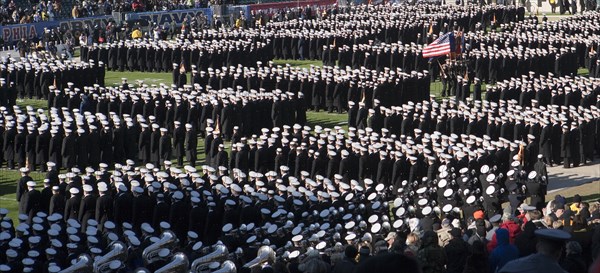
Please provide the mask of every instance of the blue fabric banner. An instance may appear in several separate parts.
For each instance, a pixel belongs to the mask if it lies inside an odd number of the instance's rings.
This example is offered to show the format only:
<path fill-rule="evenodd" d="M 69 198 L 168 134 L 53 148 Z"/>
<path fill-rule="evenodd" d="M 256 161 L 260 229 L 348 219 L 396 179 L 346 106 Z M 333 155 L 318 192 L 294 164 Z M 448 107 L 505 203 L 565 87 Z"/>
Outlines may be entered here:
<path fill-rule="evenodd" d="M 15 43 L 22 38 L 29 40 L 42 37 L 45 28 L 52 29 L 59 27 L 64 30 L 71 30 L 76 33 L 82 31 L 86 26 L 92 28 L 96 25 L 104 26 L 112 16 L 99 16 L 95 17 L 91 17 L 78 19 L 70 19 L 55 21 L 50 21 L 26 24 L 21 24 L 0 26 L 1 37 L 6 45 L 14 44 Z"/>
<path fill-rule="evenodd" d="M 170 24 L 174 21 L 177 26 L 180 26 L 186 17 L 194 17 L 198 16 L 202 14 L 206 16 L 209 24 L 212 22 L 213 13 L 212 9 L 208 8 L 203 8 L 199 9 L 175 10 L 171 11 L 149 12 L 134 13 L 130 13 L 125 15 L 125 21 L 136 20 L 148 22 L 153 22 L 159 25 Z"/>

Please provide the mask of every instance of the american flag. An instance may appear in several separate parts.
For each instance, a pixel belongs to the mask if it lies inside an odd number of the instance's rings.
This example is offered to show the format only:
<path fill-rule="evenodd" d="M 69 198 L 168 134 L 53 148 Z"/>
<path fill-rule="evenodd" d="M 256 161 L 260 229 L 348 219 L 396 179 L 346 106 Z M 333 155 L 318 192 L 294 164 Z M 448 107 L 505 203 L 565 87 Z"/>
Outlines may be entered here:
<path fill-rule="evenodd" d="M 430 44 L 423 48 L 422 54 L 424 58 L 428 58 L 442 56 L 450 53 L 454 45 L 454 35 L 452 32 L 448 32 L 437 39 Z"/>

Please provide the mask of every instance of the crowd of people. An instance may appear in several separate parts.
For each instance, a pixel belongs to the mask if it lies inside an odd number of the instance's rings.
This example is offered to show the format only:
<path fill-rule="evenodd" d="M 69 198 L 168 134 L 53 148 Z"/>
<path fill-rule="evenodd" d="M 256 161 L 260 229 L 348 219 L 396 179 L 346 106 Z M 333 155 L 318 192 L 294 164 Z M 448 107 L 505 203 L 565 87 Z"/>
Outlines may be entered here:
<path fill-rule="evenodd" d="M 0 209 L 0 272 L 428 272 L 597 272 L 600 265 L 600 201 L 558 195 L 545 199 L 552 182 L 548 166 L 576 167 L 595 163 L 600 151 L 600 82 L 592 68 L 587 76 L 577 74 L 579 67 L 596 68 L 600 14 L 593 12 L 556 22 L 540 22 L 524 16 L 523 9 L 509 6 L 438 6 L 425 4 L 413 6 L 380 5 L 343 8 L 309 21 L 296 18 L 232 29 L 207 30 L 190 27 L 173 41 L 138 39 L 83 47 L 80 62 L 62 60 L 46 53 L 0 61 L 0 167 L 18 170 L 22 177 L 15 182 L 18 219 L 10 219 L 7 209 Z M 448 77 L 454 59 L 433 64 L 422 58 L 421 49 L 445 31 L 463 32 L 461 72 Z M 172 72 L 173 85 L 123 81 L 119 86 L 104 86 L 104 70 Z M 347 113 L 348 125 L 325 128 L 307 120 L 307 110 Z M 300 68 L 272 63 L 277 58 L 311 59 L 326 56 L 323 67 Z M 17 97 L 46 99 L 47 109 L 17 106 Z M 431 81 L 440 78 L 451 97 L 437 98 L 431 95 Z M 46 173 L 40 182 L 30 176 L 34 170 Z"/>

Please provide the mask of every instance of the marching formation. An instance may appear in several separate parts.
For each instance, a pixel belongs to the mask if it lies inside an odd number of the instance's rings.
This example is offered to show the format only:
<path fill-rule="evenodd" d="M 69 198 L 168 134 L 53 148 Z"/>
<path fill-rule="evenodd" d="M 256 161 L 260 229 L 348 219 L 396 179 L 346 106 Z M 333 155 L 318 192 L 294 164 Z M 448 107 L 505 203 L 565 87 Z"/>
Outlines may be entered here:
<path fill-rule="evenodd" d="M 591 164 L 600 154 L 600 85 L 597 54 L 600 14 L 592 12 L 555 22 L 539 22 L 515 6 L 424 6 L 385 5 L 333 8 L 316 19 L 291 18 L 232 29 L 192 29 L 171 41 L 141 39 L 82 47 L 81 62 L 63 61 L 43 54 L 17 59 L 2 60 L 0 70 L 0 166 L 16 170 L 22 175 L 15 185 L 19 219 L 10 219 L 7 209 L 0 210 L 0 272 L 522 272 L 585 272 L 597 268 L 600 249 L 600 202 L 583 202 L 581 196 L 546 198 L 551 177 L 546 167 L 557 165 L 568 168 Z M 104 69 L 117 71 L 172 72 L 173 85 L 129 82 L 124 77 L 120 86 L 104 86 Z M 347 113 L 347 123 L 327 127 L 307 119 L 307 110 Z M 453 33 L 449 54 L 423 59 L 423 50 L 445 33 Z M 272 59 L 321 59 L 325 65 L 302 68 L 275 64 Z M 47 99 L 47 109 L 17 106 L 17 98 Z M 432 95 L 432 81 L 441 80 L 443 99 Z M 36 182 L 30 175 L 36 171 L 44 172 L 45 179 Z M 590 74 L 578 75 L 578 69 L 586 67 Z"/>

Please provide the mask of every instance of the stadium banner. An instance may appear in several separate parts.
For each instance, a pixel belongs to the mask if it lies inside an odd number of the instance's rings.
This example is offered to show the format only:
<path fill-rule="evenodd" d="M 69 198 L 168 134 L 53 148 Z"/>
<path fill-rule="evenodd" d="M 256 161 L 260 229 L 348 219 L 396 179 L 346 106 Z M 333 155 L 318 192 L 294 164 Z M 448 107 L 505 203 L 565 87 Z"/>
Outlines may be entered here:
<path fill-rule="evenodd" d="M 75 35 L 77 35 L 83 31 L 84 29 L 88 29 L 92 30 L 97 26 L 101 28 L 105 28 L 109 21 L 114 19 L 111 15 L 103 15 L 105 16 L 88 17 L 84 18 L 67 20 L 59 21 L 58 25 L 62 31 L 70 30 Z"/>
<path fill-rule="evenodd" d="M 18 42 L 21 38 L 25 38 L 27 40 L 33 40 L 39 37 L 41 37 L 44 31 L 44 28 L 52 28 L 57 27 L 58 23 L 54 21 L 50 22 L 45 22 L 26 24 L 20 24 L 1 26 L 2 39 L 6 45 L 12 44 Z"/>
<path fill-rule="evenodd" d="M 133 13 L 129 13 L 125 15 L 125 20 L 129 22 L 134 21 L 139 22 L 143 26 L 148 26 L 150 21 L 158 25 L 171 24 L 173 21 L 178 27 L 183 23 L 185 18 L 190 17 L 196 17 L 200 15 L 205 15 L 210 25 L 213 15 L 212 9 L 208 8 L 200 8 L 198 9 L 176 10 L 170 11 L 148 12 Z"/>
<path fill-rule="evenodd" d="M 5 45 L 9 45 L 17 42 L 22 38 L 29 40 L 34 40 L 42 37 L 45 29 L 53 29 L 59 27 L 64 30 L 71 30 L 75 32 L 83 30 L 86 26 L 92 28 L 96 25 L 103 25 L 113 16 L 98 16 L 96 17 L 91 17 L 79 19 L 71 19 L 55 21 L 48 21 L 35 23 L 0 26 L 1 37 Z"/>
<path fill-rule="evenodd" d="M 338 0 L 308 0 L 306 1 L 280 2 L 265 3 L 259 4 L 255 4 L 249 5 L 251 10 L 261 10 L 274 9 L 293 8 L 311 6 L 324 6 L 336 4 Z"/>

